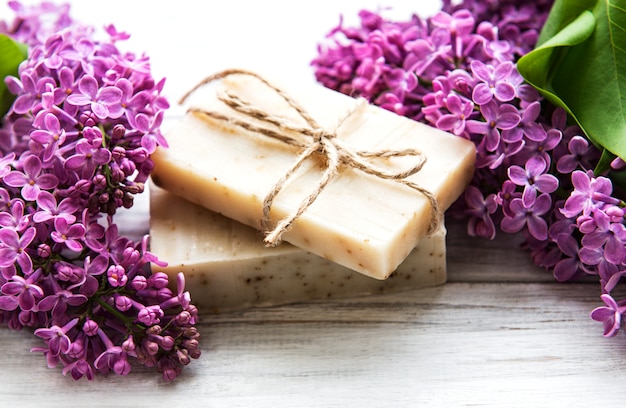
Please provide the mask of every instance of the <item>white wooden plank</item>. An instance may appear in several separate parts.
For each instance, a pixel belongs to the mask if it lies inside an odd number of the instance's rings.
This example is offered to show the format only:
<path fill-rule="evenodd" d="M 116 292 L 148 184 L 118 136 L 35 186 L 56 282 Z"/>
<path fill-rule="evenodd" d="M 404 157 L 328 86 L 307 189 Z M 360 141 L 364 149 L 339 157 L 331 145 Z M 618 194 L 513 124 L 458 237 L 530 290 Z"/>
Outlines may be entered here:
<path fill-rule="evenodd" d="M 165 384 L 148 370 L 137 370 L 127 378 L 111 376 L 88 383 L 62 377 L 57 369 L 48 370 L 41 356 L 28 354 L 27 347 L 38 344 L 29 334 L 0 330 L 0 343 L 4 345 L 0 366 L 5 374 L 0 389 L 4 402 L 16 402 L 24 396 L 23 383 L 38 384 L 27 392 L 32 404 L 87 406 L 97 395 L 97 406 L 112 407 L 120 403 L 147 406 L 157 400 L 165 406 L 253 406 L 257 407 L 322 406 L 416 406 L 419 402 L 431 406 L 577 406 L 582 400 L 611 405 L 622 398 L 621 385 L 626 379 L 625 343 L 621 338 L 603 339 L 599 325 L 587 318 L 587 313 L 598 303 L 594 285 L 454 283 L 435 288 L 394 295 L 343 301 L 304 304 L 204 317 L 201 324 L 203 357 L 188 367 L 175 384 Z"/>

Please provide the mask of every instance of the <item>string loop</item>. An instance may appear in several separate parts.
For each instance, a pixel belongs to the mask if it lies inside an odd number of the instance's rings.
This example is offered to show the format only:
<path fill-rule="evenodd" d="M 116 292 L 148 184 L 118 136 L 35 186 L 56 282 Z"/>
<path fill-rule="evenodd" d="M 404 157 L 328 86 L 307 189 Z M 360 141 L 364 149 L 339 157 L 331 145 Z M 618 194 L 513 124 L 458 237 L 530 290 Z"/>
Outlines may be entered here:
<path fill-rule="evenodd" d="M 200 87 L 232 75 L 244 75 L 254 77 L 279 96 L 306 122 L 307 126 L 292 123 L 286 118 L 276 115 L 254 106 L 231 92 L 226 91 L 218 94 L 218 99 L 223 103 L 241 115 L 228 115 L 215 111 L 198 108 L 189 108 L 190 112 L 205 115 L 215 120 L 278 140 L 288 145 L 299 148 L 300 152 L 293 164 L 276 183 L 264 198 L 261 225 L 266 235 L 264 241 L 269 246 L 275 246 L 279 244 L 283 235 L 293 224 L 314 202 L 331 181 L 338 175 L 341 166 L 345 165 L 371 175 L 400 183 L 419 192 L 429 200 L 431 208 L 431 220 L 428 233 L 432 233 L 440 221 L 440 212 L 438 202 L 433 193 L 406 178 L 422 170 L 427 158 L 419 151 L 415 149 L 364 151 L 355 151 L 341 141 L 337 136 L 337 132 L 349 117 L 356 114 L 368 104 L 361 98 L 354 108 L 343 117 L 333 129 L 324 128 L 301 106 L 285 92 L 254 72 L 236 69 L 231 69 L 219 72 L 204 79 L 181 98 L 181 104 Z M 270 213 L 273 202 L 283 189 L 286 183 L 308 158 L 319 154 L 325 166 L 322 176 L 309 195 L 303 199 L 298 208 L 275 225 L 271 226 Z M 417 159 L 412 166 L 401 171 L 390 171 L 376 166 L 368 160 L 374 158 L 391 158 L 411 155 Z"/>

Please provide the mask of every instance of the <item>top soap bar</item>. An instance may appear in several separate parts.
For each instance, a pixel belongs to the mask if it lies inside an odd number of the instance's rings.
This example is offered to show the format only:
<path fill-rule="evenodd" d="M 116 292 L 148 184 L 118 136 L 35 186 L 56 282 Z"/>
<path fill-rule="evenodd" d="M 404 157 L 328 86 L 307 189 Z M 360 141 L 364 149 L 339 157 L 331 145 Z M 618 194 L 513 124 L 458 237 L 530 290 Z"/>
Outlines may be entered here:
<path fill-rule="evenodd" d="M 386 279 L 408 255 L 429 230 L 432 212 L 431 203 L 422 193 L 392 180 L 387 180 L 344 165 L 336 176 L 282 237 L 285 241 L 344 266 L 378 279 Z M 159 148 L 153 155 L 155 166 L 152 177 L 157 184 L 175 194 L 240 222 L 261 229 L 264 198 L 293 164 L 302 150 L 253 131 L 244 130 L 227 121 L 217 120 L 200 113 L 190 112 L 165 135 L 170 148 Z M 357 151 L 377 151 L 383 149 L 417 149 L 428 159 L 421 170 L 406 179 L 433 193 L 442 212 L 460 195 L 472 177 L 475 157 L 475 147 L 471 142 L 371 105 L 355 110 L 357 100 L 320 86 L 303 87 L 285 87 L 280 84 L 282 89 L 293 98 L 325 129 L 335 130 L 341 143 Z M 242 116 L 223 104 L 216 95 L 225 90 L 232 93 L 268 114 L 305 126 L 306 122 L 274 91 L 256 78 L 244 75 L 233 75 L 221 81 L 220 85 L 203 88 L 195 94 L 192 106 L 238 118 Z M 324 160 L 315 155 L 307 159 L 273 200 L 269 219 L 275 223 L 292 213 L 316 187 L 324 171 Z M 374 158 L 374 165 L 399 171 L 414 161 L 415 157 Z M 340 120 L 347 115 L 346 119 L 337 127 Z"/>

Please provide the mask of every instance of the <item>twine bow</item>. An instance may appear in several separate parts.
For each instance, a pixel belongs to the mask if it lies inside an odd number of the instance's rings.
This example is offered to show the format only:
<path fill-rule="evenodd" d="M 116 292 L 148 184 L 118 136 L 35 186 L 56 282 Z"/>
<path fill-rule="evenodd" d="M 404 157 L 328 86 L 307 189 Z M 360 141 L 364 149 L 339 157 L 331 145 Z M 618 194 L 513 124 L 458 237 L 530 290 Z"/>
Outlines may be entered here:
<path fill-rule="evenodd" d="M 302 150 L 292 165 L 276 183 L 264 199 L 261 225 L 266 235 L 264 241 L 269 247 L 279 245 L 282 236 L 303 213 L 310 207 L 320 194 L 339 172 L 340 166 L 345 165 L 382 179 L 391 180 L 411 188 L 421 193 L 429 200 L 431 207 L 431 217 L 429 233 L 435 229 L 439 222 L 439 207 L 435 196 L 431 192 L 406 178 L 422 170 L 427 158 L 419 151 L 415 149 L 363 151 L 355 151 L 345 144 L 337 137 L 337 133 L 347 118 L 367 106 L 367 102 L 361 99 L 356 107 L 341 119 L 334 129 L 324 129 L 291 97 L 259 75 L 249 71 L 233 69 L 217 73 L 206 78 L 184 95 L 180 101 L 181 105 L 193 92 L 202 86 L 232 75 L 245 75 L 254 77 L 278 95 L 309 125 L 303 126 L 289 122 L 286 118 L 274 115 L 254 106 L 231 92 L 225 91 L 217 96 L 219 100 L 243 116 L 227 115 L 219 112 L 190 107 L 189 111 L 205 115 L 215 120 L 272 138 Z M 317 185 L 308 196 L 303 199 L 298 209 L 281 220 L 271 229 L 270 224 L 270 210 L 275 199 L 280 193 L 289 179 L 307 159 L 314 155 L 321 156 L 326 167 Z M 372 164 L 368 159 L 377 158 L 387 158 L 413 155 L 417 159 L 415 164 L 402 171 L 387 171 Z"/>

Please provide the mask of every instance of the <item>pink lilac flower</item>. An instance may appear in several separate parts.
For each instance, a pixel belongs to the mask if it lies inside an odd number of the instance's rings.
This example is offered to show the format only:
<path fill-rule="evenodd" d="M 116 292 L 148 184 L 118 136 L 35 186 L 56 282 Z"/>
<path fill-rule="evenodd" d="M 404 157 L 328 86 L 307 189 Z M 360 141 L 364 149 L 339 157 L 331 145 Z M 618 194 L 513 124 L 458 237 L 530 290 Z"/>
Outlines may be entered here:
<path fill-rule="evenodd" d="M 13 199 L 9 204 L 9 208 L 7 208 L 7 211 L 0 212 L 0 227 L 11 228 L 18 232 L 22 231 L 28 226 L 30 222 L 29 217 L 25 215 L 24 210 L 25 205 L 23 201 L 19 199 Z"/>
<path fill-rule="evenodd" d="M 38 195 L 36 200 L 39 210 L 33 214 L 33 221 L 39 223 L 54 219 L 59 217 L 64 219 L 69 224 L 76 222 L 76 216 L 75 214 L 79 208 L 76 200 L 71 197 L 67 197 L 57 204 L 57 201 L 54 195 L 46 191 L 41 191 Z"/>
<path fill-rule="evenodd" d="M 28 253 L 27 249 L 35 237 L 36 231 L 34 227 L 30 227 L 24 231 L 21 236 L 13 229 L 9 228 L 0 228 L 0 267 L 7 267 L 16 263 L 19 265 L 25 275 L 31 274 L 33 267 L 32 259 Z"/>
<path fill-rule="evenodd" d="M 579 168 L 581 168 L 585 171 L 592 170 L 592 165 L 587 159 L 590 155 L 591 150 L 588 142 L 584 137 L 576 135 L 577 136 L 572 137 L 568 143 L 568 153 L 559 158 L 557 164 L 557 170 L 561 173 L 565 174 L 570 173 Z"/>
<path fill-rule="evenodd" d="M 48 346 L 49 351 L 53 356 L 58 356 L 62 353 L 67 353 L 71 344 L 71 339 L 67 336 L 67 332 L 73 328 L 77 323 L 79 319 L 75 318 L 62 327 L 56 326 L 56 325 L 49 328 L 43 328 L 35 330 L 35 335 L 45 340 Z"/>
<path fill-rule="evenodd" d="M 537 193 L 553 193 L 559 187 L 559 180 L 553 175 L 546 173 L 547 168 L 547 164 L 543 158 L 539 156 L 535 156 L 527 161 L 524 168 L 516 165 L 509 167 L 508 171 L 509 179 L 519 186 L 523 186 L 522 200 L 525 206 L 530 206 L 537 196 Z"/>
<path fill-rule="evenodd" d="M 110 372 L 126 376 L 132 369 L 131 359 L 160 371 L 165 380 L 172 381 L 191 360 L 200 357 L 199 334 L 195 327 L 199 314 L 184 287 L 184 279 L 177 278 L 178 292 L 172 293 L 167 275 L 159 274 L 151 278 L 150 264 L 166 265 L 148 250 L 148 238 L 135 242 L 119 234 L 115 217 L 118 208 L 132 206 L 134 195 L 142 192 L 154 166 L 150 156 L 159 146 L 166 146 L 160 128 L 168 102 L 161 94 L 165 80 L 156 81 L 151 75 L 148 57 L 120 51 L 116 44 L 129 36 L 110 26 L 106 29 L 110 39 L 98 40 L 92 27 L 77 24 L 70 19 L 67 6 L 26 6 L 11 2 L 17 16 L 14 22 L 0 22 L 0 32 L 29 45 L 29 56 L 19 67 L 17 76 L 4 79 L 15 101 L 0 123 L 0 255 L 0 320 L 14 330 L 30 326 L 45 344 L 32 350 L 44 355 L 50 367 L 62 365 L 62 373 L 76 379 L 93 379 L 96 374 Z M 412 91 L 411 75 L 392 70 L 384 77 L 399 95 Z"/>
<path fill-rule="evenodd" d="M 31 139 L 41 144 L 44 148 L 42 159 L 45 162 L 50 161 L 59 146 L 63 144 L 66 137 L 65 130 L 61 128 L 59 120 L 54 114 L 49 113 L 44 116 L 44 123 L 45 125 L 43 129 L 34 130 L 31 134 Z"/>
<path fill-rule="evenodd" d="M 72 94 L 67 97 L 67 102 L 72 105 L 81 106 L 88 105 L 91 110 L 98 119 L 105 119 L 108 117 L 114 118 L 119 117 L 120 109 L 110 109 L 114 106 L 119 103 L 122 97 L 122 92 L 119 88 L 111 86 L 100 88 L 96 79 L 90 75 L 86 75 L 79 80 L 78 85 L 78 89 L 80 93 Z"/>
<path fill-rule="evenodd" d="M 604 294 L 600 296 L 606 306 L 596 308 L 591 313 L 591 318 L 604 324 L 604 337 L 610 337 L 615 336 L 621 327 L 621 317 L 624 312 L 626 312 L 626 306 L 617 302 L 608 294 Z"/>
<path fill-rule="evenodd" d="M 29 311 L 34 309 L 36 302 L 44 296 L 44 292 L 41 287 L 35 284 L 38 280 L 41 274 L 40 268 L 37 272 L 31 274 L 26 278 L 15 274 L 8 282 L 4 283 L 0 289 L 0 292 L 4 295 L 9 297 L 13 296 L 20 308 L 24 311 Z"/>
<path fill-rule="evenodd" d="M 549 194 L 541 194 L 528 206 L 525 205 L 523 199 L 517 198 L 512 200 L 510 204 L 510 209 L 512 215 L 505 215 L 501 223 L 502 230 L 508 232 L 520 232 L 522 228 L 527 227 L 530 234 L 535 238 L 539 240 L 545 240 L 548 236 L 548 224 L 542 216 L 550 210 L 551 200 Z"/>
<path fill-rule="evenodd" d="M 579 243 L 571 234 L 561 233 L 556 238 L 556 242 L 560 251 L 565 256 L 560 258 L 555 264 L 553 274 L 556 280 L 560 282 L 564 282 L 572 280 L 582 269 L 581 261 L 579 257 Z"/>
<path fill-rule="evenodd" d="M 512 62 L 508 61 L 502 62 L 495 66 L 489 66 L 478 60 L 473 60 L 470 65 L 473 74 L 481 81 L 474 89 L 472 94 L 472 98 L 478 105 L 483 105 L 489 102 L 494 98 L 501 102 L 507 102 L 512 100 L 515 96 L 515 87 L 507 80 L 513 71 L 514 66 Z"/>
<path fill-rule="evenodd" d="M 65 244 L 67 248 L 75 252 L 80 252 L 83 248 L 81 241 L 82 241 L 86 230 L 82 224 L 72 224 L 68 223 L 67 219 L 62 217 L 58 217 L 54 219 L 54 226 L 55 230 L 51 232 L 50 236 L 55 242 Z"/>
<path fill-rule="evenodd" d="M 581 241 L 584 246 L 591 249 L 596 249 L 604 246 L 604 256 L 608 262 L 618 265 L 622 263 L 626 254 L 625 241 L 626 243 L 626 227 L 620 222 L 610 222 L 609 217 L 603 212 L 599 211 L 594 213 L 594 219 L 596 226 L 595 230 L 584 235 Z"/>
<path fill-rule="evenodd" d="M 595 178 L 591 172 L 585 172 L 578 170 L 573 172 L 571 176 L 574 189 L 572 193 L 566 202 L 562 212 L 565 216 L 571 218 L 579 215 L 577 214 L 589 215 L 593 209 L 599 205 L 594 199 L 594 193 L 602 193 L 610 196 L 612 192 L 612 185 L 609 179 L 604 177 L 599 177 Z"/>
<path fill-rule="evenodd" d="M 496 228 L 491 215 L 497 210 L 497 200 L 496 195 L 492 194 L 485 198 L 477 187 L 469 185 L 465 192 L 465 199 L 468 205 L 466 213 L 470 218 L 468 225 L 468 232 L 470 236 L 477 236 L 492 239 L 496 236 Z"/>
<path fill-rule="evenodd" d="M 15 78 L 9 79 L 7 85 L 10 89 L 21 93 L 21 95 L 17 97 L 14 103 L 13 109 L 16 113 L 23 114 L 33 111 L 37 111 L 41 103 L 41 95 L 54 87 L 54 81 L 50 78 L 38 78 L 33 74 L 27 72 L 23 72 L 19 80 Z"/>
<path fill-rule="evenodd" d="M 485 148 L 488 152 L 493 152 L 501 145 L 501 131 L 512 129 L 519 123 L 520 119 L 519 113 L 514 106 L 507 104 L 499 105 L 495 103 L 488 102 L 479 107 L 484 120 L 469 120 L 466 126 L 469 132 L 484 135 L 483 144 Z"/>
<path fill-rule="evenodd" d="M 85 140 L 81 140 L 76 145 L 76 154 L 68 158 L 65 162 L 65 167 L 71 170 L 79 172 L 83 179 L 90 179 L 95 173 L 97 167 L 109 163 L 111 159 L 111 152 L 105 148 L 99 147 L 93 147 L 89 141 Z"/>
<path fill-rule="evenodd" d="M 461 135 L 465 130 L 466 121 L 470 118 L 474 110 L 474 104 L 468 100 L 462 100 L 457 94 L 450 94 L 447 98 L 447 107 L 451 114 L 443 114 L 437 121 L 437 127 L 443 130 L 450 131 L 457 135 Z"/>
<path fill-rule="evenodd" d="M 43 168 L 41 160 L 39 157 L 32 155 L 24 159 L 24 172 L 18 171 L 13 171 L 4 176 L 4 181 L 8 186 L 21 188 L 21 196 L 26 200 L 31 201 L 35 201 L 39 193 L 43 189 L 54 189 L 58 184 L 58 178 L 53 174 L 42 173 Z"/>
<path fill-rule="evenodd" d="M 541 112 L 541 105 L 539 101 L 534 101 L 526 107 L 523 110 L 520 121 L 516 127 L 502 131 L 502 139 L 507 142 L 512 143 L 522 140 L 525 137 L 533 141 L 539 141 L 544 140 L 547 136 L 546 131 L 537 120 Z"/>

